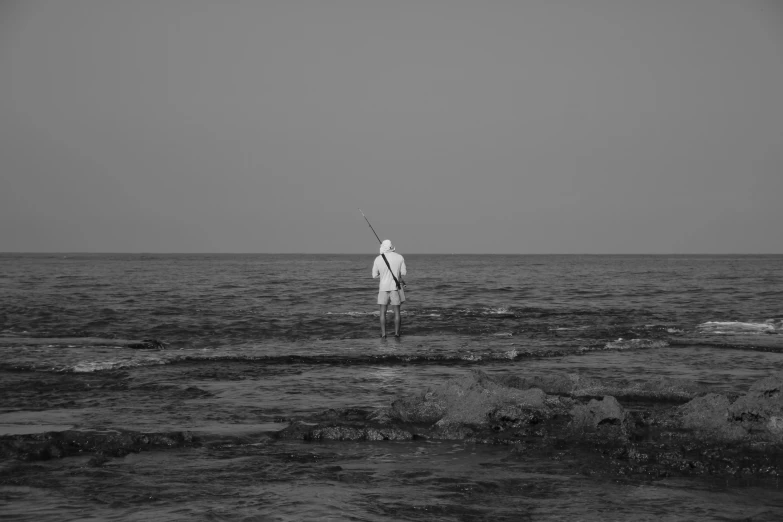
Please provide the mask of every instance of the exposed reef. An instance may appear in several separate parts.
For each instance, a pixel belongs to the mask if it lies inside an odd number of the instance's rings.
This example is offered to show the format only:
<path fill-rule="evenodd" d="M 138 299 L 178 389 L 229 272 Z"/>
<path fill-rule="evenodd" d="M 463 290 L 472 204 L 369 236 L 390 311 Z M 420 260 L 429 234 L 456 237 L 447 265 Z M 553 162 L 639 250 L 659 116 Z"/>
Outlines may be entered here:
<path fill-rule="evenodd" d="M 572 459 L 581 462 L 586 472 L 644 476 L 655 478 L 681 474 L 701 474 L 748 477 L 779 477 L 783 475 L 783 373 L 770 376 L 757 382 L 743 395 L 736 397 L 700 392 L 695 386 L 660 377 L 646 382 L 604 384 L 572 375 L 537 377 L 504 376 L 493 377 L 476 370 L 470 376 L 448 381 L 423 393 L 394 400 L 389 407 L 374 411 L 349 410 L 331 410 L 310 418 L 293 420 L 289 426 L 277 434 L 278 438 L 312 441 L 335 440 L 396 440 L 431 439 L 460 440 L 477 443 L 513 445 L 513 455 L 542 454 L 555 459 Z"/>
<path fill-rule="evenodd" d="M 28 337 L 8 337 L 0 336 L 0 346 L 35 346 L 46 345 L 97 346 L 105 346 L 124 347 L 132 349 L 157 350 L 161 350 L 166 349 L 166 343 L 156 339 L 147 339 L 139 340 L 119 339 L 88 337 L 42 338 Z"/>
<path fill-rule="evenodd" d="M 35 461 L 79 455 L 92 454 L 89 465 L 98 466 L 115 457 L 123 457 L 130 453 L 137 453 L 143 450 L 172 448 L 201 445 L 189 432 L 144 433 L 125 431 L 77 431 L 48 432 L 40 434 L 0 436 L 0 458 L 27 461 Z"/>

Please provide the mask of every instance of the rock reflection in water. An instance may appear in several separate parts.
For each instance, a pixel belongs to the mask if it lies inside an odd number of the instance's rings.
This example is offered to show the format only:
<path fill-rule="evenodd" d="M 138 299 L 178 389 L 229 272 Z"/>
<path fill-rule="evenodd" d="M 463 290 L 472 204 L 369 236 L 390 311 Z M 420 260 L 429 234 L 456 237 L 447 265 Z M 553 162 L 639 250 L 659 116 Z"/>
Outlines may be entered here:
<path fill-rule="evenodd" d="M 18 486 L 9 483 L 12 476 L 22 483 L 31 470 L 21 463 L 16 470 L 3 470 L 3 514 L 16 520 L 57 520 L 78 518 L 85 513 L 99 519 L 145 520 L 155 519 L 176 520 L 211 519 L 292 520 L 530 520 L 553 519 L 590 520 L 704 520 L 727 519 L 778 520 L 783 508 L 783 494 L 770 495 L 769 485 L 762 487 L 699 479 L 678 478 L 653 482 L 595 476 L 570 459 L 530 458 L 510 453 L 509 448 L 461 442 L 311 443 L 276 442 L 261 436 L 252 444 L 213 443 L 200 448 L 136 453 L 90 468 L 87 456 L 36 463 L 38 481 Z"/>

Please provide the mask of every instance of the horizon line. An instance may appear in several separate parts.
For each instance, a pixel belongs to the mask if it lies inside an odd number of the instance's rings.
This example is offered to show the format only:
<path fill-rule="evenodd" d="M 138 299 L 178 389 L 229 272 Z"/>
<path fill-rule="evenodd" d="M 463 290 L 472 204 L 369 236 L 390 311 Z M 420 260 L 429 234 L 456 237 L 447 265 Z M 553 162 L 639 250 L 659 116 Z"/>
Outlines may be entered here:
<path fill-rule="evenodd" d="M 185 252 L 123 251 L 0 251 L 0 255 L 102 255 L 106 254 L 117 255 L 379 255 L 365 252 Z M 620 252 L 594 253 L 536 253 L 492 252 L 482 253 L 460 252 L 407 252 L 406 255 L 497 255 L 562 256 L 619 256 L 623 255 L 636 256 L 648 255 L 653 256 L 706 256 L 715 255 L 719 256 L 730 255 L 763 256 L 783 255 L 783 252 L 698 252 L 686 253 L 648 252 L 642 253 Z"/>

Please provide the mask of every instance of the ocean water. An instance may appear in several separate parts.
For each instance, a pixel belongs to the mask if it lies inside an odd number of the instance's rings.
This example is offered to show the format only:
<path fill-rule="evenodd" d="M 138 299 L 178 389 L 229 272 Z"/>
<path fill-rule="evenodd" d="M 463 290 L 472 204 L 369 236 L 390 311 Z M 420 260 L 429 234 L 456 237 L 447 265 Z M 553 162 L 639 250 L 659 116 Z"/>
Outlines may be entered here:
<path fill-rule="evenodd" d="M 0 345 L 0 436 L 69 430 L 142 433 L 187 432 L 201 442 L 194 447 L 154 448 L 93 465 L 89 455 L 0 464 L 0 518 L 29 520 L 783 520 L 783 492 L 778 482 L 738 482 L 700 477 L 636 480 L 586 473 L 567 462 L 517 453 L 513 448 L 446 440 L 311 442 L 281 440 L 274 435 L 293 421 L 334 409 L 372 410 L 479 369 L 491 375 L 537 376 L 568 373 L 625 386 L 664 376 L 727 395 L 741 393 L 757 380 L 783 368 L 783 256 L 637 256 L 405 255 L 408 272 L 401 339 L 379 339 L 377 283 L 370 275 L 374 255 L 260 255 L 0 254 L 0 338 L 17 340 Z M 139 350 L 111 340 L 154 339 L 166 342 L 166 350 Z M 98 338 L 103 342 L 25 343 L 30 338 Z"/>

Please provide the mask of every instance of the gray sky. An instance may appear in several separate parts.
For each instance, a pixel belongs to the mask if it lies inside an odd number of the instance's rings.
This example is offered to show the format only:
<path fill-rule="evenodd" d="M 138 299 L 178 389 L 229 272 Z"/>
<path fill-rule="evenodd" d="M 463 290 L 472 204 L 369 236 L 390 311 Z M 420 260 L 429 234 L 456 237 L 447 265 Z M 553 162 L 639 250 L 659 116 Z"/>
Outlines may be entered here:
<path fill-rule="evenodd" d="M 377 252 L 377 243 L 356 208 L 361 206 L 381 236 L 392 238 L 401 253 L 783 253 L 783 3 L 776 1 L 667 0 L 411 1 L 0 0 L 0 251 L 195 252 Z"/>

